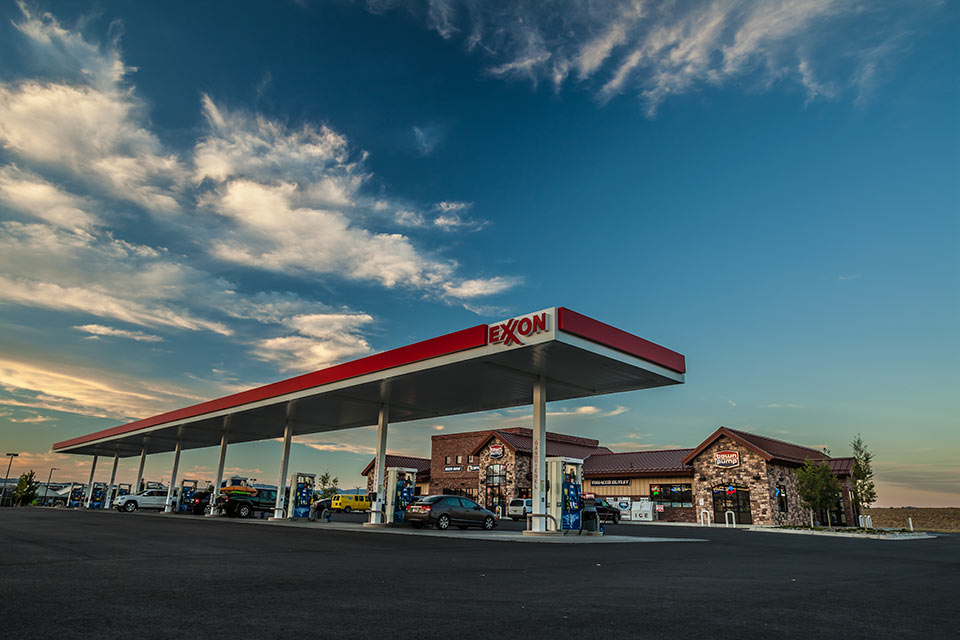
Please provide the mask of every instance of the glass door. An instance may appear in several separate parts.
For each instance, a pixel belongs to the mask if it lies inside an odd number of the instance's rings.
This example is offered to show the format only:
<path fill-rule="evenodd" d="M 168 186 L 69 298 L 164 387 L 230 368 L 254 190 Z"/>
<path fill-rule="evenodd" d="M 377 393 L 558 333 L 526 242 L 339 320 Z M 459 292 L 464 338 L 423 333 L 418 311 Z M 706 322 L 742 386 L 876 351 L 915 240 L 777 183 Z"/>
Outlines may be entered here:
<path fill-rule="evenodd" d="M 735 515 L 737 524 L 752 524 L 752 514 L 750 508 L 750 493 L 748 488 L 737 485 L 718 485 L 713 488 L 714 522 L 724 524 L 727 511 L 732 511 Z"/>

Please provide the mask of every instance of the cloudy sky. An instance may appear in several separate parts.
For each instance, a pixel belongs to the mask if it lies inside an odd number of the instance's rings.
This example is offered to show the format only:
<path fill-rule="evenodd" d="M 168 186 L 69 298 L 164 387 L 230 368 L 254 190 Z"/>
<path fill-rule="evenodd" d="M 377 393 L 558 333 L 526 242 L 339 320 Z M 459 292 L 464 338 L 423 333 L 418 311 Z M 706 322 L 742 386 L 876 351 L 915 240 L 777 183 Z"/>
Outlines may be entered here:
<path fill-rule="evenodd" d="M 720 424 L 846 453 L 858 431 L 874 450 L 882 504 L 960 505 L 960 393 L 960 301 L 958 7 L 941 1 L 855 3 L 841 0 L 650 2 L 318 1 L 184 4 L 97 2 L 6 2 L 0 10 L 0 421 L 3 451 L 21 451 L 14 473 L 30 468 L 63 479 L 85 480 L 90 460 L 50 454 L 53 442 L 473 325 L 555 305 L 571 307 L 687 354 L 686 386 L 550 406 L 550 429 L 595 437 L 619 451 L 696 445 Z M 366 428 L 295 440 L 292 469 L 335 472 L 343 486 L 356 486 L 373 450 L 374 432 Z M 388 444 L 393 452 L 427 456 L 431 434 L 530 423 L 529 409 L 396 426 Z M 266 442 L 233 446 L 228 469 L 275 483 L 280 445 Z M 181 466 L 190 477 L 211 478 L 217 452 L 211 449 L 185 452 Z M 169 477 L 170 454 L 148 460 L 148 478 Z M 120 480 L 133 480 L 135 460 L 121 462 Z"/>

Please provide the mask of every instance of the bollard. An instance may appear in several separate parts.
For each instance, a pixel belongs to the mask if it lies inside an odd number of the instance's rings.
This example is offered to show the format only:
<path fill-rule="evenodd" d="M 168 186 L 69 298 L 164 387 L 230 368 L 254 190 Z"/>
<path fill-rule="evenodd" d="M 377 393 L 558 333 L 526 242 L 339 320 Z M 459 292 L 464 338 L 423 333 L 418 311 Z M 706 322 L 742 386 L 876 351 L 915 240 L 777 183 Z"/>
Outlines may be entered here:
<path fill-rule="evenodd" d="M 912 517 L 908 518 L 909 527 L 911 532 L 914 532 L 914 527 L 912 521 Z"/>

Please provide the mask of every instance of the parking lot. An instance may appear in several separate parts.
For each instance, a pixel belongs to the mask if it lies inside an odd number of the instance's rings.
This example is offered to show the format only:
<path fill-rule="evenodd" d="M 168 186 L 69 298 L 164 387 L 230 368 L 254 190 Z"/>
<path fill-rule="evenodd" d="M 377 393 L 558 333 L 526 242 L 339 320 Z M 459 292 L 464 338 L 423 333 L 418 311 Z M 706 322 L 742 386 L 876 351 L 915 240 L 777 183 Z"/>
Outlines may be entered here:
<path fill-rule="evenodd" d="M 697 544 L 670 543 L 577 545 L 519 544 L 481 540 L 346 532 L 320 526 L 297 528 L 186 516 L 28 508 L 0 510 L 0 607 L 6 638 L 138 638 L 444 637 L 516 636 L 569 638 L 578 635 L 610 637 L 796 637 L 802 633 L 827 637 L 957 637 L 956 577 L 960 574 L 960 537 L 898 542 L 776 535 L 736 530 L 630 525 L 608 526 L 608 534 L 708 540 Z M 337 520 L 364 520 L 354 513 Z"/>

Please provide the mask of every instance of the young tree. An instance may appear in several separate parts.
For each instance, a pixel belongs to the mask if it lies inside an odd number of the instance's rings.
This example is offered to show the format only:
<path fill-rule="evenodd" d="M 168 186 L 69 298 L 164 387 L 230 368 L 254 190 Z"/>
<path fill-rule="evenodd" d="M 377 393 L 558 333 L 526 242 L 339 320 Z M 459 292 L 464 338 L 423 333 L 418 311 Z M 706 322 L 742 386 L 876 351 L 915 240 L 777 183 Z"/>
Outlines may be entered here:
<path fill-rule="evenodd" d="M 851 444 L 854 459 L 853 476 L 853 499 L 856 510 L 858 514 L 862 507 L 868 507 L 877 500 L 877 496 L 872 469 L 872 454 L 867 447 L 859 433 Z"/>
<path fill-rule="evenodd" d="M 811 527 L 814 527 L 814 510 L 823 509 L 827 511 L 828 528 L 831 524 L 829 516 L 829 511 L 836 503 L 839 485 L 832 473 L 829 465 L 825 462 L 815 463 L 808 458 L 802 467 L 796 471 L 797 483 L 797 492 L 803 505 L 810 510 Z"/>
<path fill-rule="evenodd" d="M 338 477 L 333 477 L 329 471 L 326 471 L 320 475 L 317 481 L 317 491 L 319 494 L 320 499 L 330 498 L 338 492 Z"/>
<path fill-rule="evenodd" d="M 36 499 L 40 483 L 36 481 L 35 472 L 32 470 L 21 475 L 18 481 L 14 494 L 14 503 L 20 506 L 29 505 Z"/>

